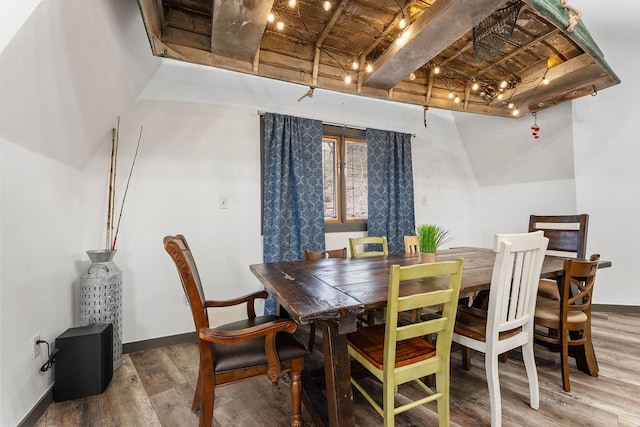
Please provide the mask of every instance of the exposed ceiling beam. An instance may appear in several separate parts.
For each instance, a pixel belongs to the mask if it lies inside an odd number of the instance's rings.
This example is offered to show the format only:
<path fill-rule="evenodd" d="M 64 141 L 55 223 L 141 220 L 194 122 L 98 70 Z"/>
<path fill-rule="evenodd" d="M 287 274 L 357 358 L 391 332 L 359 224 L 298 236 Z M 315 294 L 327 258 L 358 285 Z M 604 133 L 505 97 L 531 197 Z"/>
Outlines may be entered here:
<path fill-rule="evenodd" d="M 232 0 L 214 0 L 213 4 L 212 19 L 211 52 L 242 60 L 252 61 L 258 50 L 266 25 L 268 16 L 275 0 Z"/>
<path fill-rule="evenodd" d="M 422 66 L 448 47 L 509 0 L 438 0 L 430 7 L 407 29 L 406 40 L 401 46 L 397 43 L 392 44 L 374 64 L 374 71 L 364 83 L 368 86 L 384 89 L 390 89 L 406 78 L 411 73 Z"/>

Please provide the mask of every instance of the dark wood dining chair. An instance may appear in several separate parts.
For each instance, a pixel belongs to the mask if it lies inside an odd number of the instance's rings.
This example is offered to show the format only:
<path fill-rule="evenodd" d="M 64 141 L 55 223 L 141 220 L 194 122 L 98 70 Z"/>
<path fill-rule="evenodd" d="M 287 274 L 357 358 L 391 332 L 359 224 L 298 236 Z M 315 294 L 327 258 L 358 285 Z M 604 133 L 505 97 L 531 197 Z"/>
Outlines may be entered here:
<path fill-rule="evenodd" d="M 329 258 L 347 258 L 347 247 L 341 249 L 325 250 L 312 251 L 306 250 L 304 252 L 306 262 L 307 261 L 317 260 Z"/>
<path fill-rule="evenodd" d="M 314 261 L 323 259 L 342 258 L 347 258 L 347 247 L 341 249 L 312 251 L 306 250 L 304 252 L 306 261 Z M 307 347 L 308 351 L 311 352 L 315 343 L 316 327 L 315 323 L 311 323 L 309 331 L 309 339 Z"/>
<path fill-rule="evenodd" d="M 292 405 L 291 426 L 302 427 L 301 408 L 301 373 L 304 367 L 304 360 L 307 353 L 306 348 L 294 336 L 297 326 L 293 320 L 280 318 L 272 315 L 255 316 L 255 299 L 264 299 L 268 296 L 264 290 L 232 300 L 224 301 L 205 300 L 203 288 L 193 256 L 184 235 L 166 236 L 163 240 L 165 249 L 172 258 L 175 264 L 191 309 L 198 338 L 199 356 L 199 367 L 196 388 L 192 406 L 193 410 L 200 410 L 200 427 L 211 427 L 213 419 L 215 387 L 264 375 L 275 385 L 282 371 L 289 370 Z M 247 319 L 211 328 L 208 313 L 209 308 L 228 307 L 246 303 Z"/>
<path fill-rule="evenodd" d="M 582 365 L 591 376 L 598 376 L 598 368 L 592 342 L 591 329 L 591 311 L 592 297 L 600 254 L 593 254 L 588 261 L 567 259 L 564 264 L 564 276 L 561 301 L 546 299 L 542 302 L 539 301 L 535 311 L 535 338 L 536 342 L 552 349 L 560 351 L 562 380 L 564 390 L 570 392 L 568 357 L 573 354 L 578 365 Z"/>
<path fill-rule="evenodd" d="M 588 214 L 580 214 L 578 215 L 530 215 L 529 222 L 529 232 L 542 230 L 545 236 L 549 239 L 548 254 L 581 259 L 586 258 L 586 250 L 589 218 Z M 539 283 L 538 295 L 548 298 L 560 300 L 559 285 L 554 279 L 541 279 Z"/>

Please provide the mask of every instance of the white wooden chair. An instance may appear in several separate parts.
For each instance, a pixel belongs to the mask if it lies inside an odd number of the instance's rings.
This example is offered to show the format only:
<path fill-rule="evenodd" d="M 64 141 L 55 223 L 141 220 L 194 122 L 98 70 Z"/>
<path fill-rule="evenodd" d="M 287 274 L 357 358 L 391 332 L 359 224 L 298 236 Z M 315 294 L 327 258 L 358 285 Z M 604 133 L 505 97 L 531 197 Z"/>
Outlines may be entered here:
<path fill-rule="evenodd" d="M 521 346 L 529 384 L 530 402 L 531 409 L 539 409 L 539 393 L 537 372 L 534 357 L 534 316 L 539 278 L 548 242 L 542 231 L 532 233 L 496 235 L 494 247 L 496 255 L 489 295 L 488 312 L 474 307 L 459 306 L 453 338 L 453 341 L 463 346 L 463 369 L 470 369 L 470 349 L 485 353 L 485 366 L 490 398 L 491 414 L 491 423 L 493 427 L 501 425 L 501 401 L 498 371 L 498 355 Z"/>

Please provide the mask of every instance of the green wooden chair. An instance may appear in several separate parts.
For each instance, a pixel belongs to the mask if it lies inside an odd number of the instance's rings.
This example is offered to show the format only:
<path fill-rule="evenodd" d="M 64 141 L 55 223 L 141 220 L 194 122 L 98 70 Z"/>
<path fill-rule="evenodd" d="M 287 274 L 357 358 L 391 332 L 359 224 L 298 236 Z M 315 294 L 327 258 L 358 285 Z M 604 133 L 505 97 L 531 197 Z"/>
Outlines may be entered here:
<path fill-rule="evenodd" d="M 387 314 L 385 324 L 364 327 L 347 336 L 349 354 L 383 383 L 383 403 L 382 408 L 353 376 L 351 382 L 384 419 L 384 427 L 394 426 L 394 415 L 436 400 L 439 424 L 442 427 L 450 425 L 449 397 L 450 353 L 463 267 L 463 259 L 452 261 L 404 266 L 394 265 L 390 267 Z M 418 308 L 442 305 L 441 317 L 401 326 L 397 320 L 400 312 L 410 312 Z M 399 406 L 395 406 L 395 397 L 398 386 L 414 380 L 425 393 L 423 398 Z M 420 379 L 435 373 L 435 388 L 430 388 Z M 403 295 L 406 289 L 419 289 L 416 293 L 400 296 L 400 285 L 403 281 Z M 436 345 L 428 342 L 424 337 L 437 333 Z M 449 285 L 444 289 L 433 286 L 434 282 Z"/>
<path fill-rule="evenodd" d="M 389 253 L 388 248 L 388 244 L 386 236 L 375 237 L 370 235 L 369 237 L 351 238 L 349 239 L 351 255 L 352 258 L 357 258 L 377 256 L 387 256 Z M 368 245 L 372 244 L 382 245 L 382 251 L 368 251 Z M 358 251 L 359 248 L 363 250 Z"/>

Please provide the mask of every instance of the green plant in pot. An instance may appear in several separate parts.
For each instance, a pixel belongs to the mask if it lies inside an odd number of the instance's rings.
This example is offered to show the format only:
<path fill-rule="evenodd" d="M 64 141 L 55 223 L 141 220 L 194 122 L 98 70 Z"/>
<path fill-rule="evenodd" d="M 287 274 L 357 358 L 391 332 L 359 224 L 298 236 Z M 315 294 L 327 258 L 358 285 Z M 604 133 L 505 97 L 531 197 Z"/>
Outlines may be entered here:
<path fill-rule="evenodd" d="M 416 227 L 416 234 L 418 241 L 419 250 L 421 254 L 431 254 L 426 257 L 429 260 L 426 262 L 435 262 L 435 254 L 439 246 L 444 244 L 453 240 L 453 236 L 451 236 L 449 231 L 440 226 L 432 224 L 424 224 Z"/>

